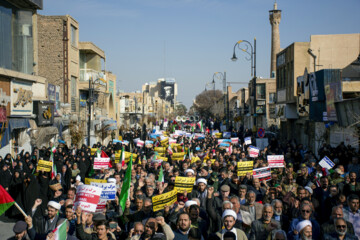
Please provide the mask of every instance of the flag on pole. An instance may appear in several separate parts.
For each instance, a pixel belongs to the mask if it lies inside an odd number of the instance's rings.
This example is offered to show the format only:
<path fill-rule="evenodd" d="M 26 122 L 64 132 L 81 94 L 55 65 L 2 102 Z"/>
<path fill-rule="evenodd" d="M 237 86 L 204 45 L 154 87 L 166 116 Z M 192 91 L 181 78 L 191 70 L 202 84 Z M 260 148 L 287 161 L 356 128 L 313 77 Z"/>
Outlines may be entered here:
<path fill-rule="evenodd" d="M 101 151 L 101 158 L 109 158 L 107 154 L 102 150 Z M 108 166 L 109 164 L 109 168 L 112 168 L 112 164 L 110 159 Z"/>
<path fill-rule="evenodd" d="M 171 155 L 173 154 L 173 153 L 170 143 L 167 150 L 170 156 Z"/>
<path fill-rule="evenodd" d="M 0 184 L 0 216 L 6 212 L 15 202 L 5 189 Z"/>
<path fill-rule="evenodd" d="M 132 154 L 130 157 L 130 161 L 126 171 L 120 195 L 119 199 L 119 203 L 123 212 L 125 209 L 126 201 L 127 201 L 129 197 L 129 193 L 131 184 L 131 180 L 132 162 Z"/>
<path fill-rule="evenodd" d="M 121 163 L 122 168 L 125 164 L 125 152 L 124 147 L 122 147 L 121 156 L 120 155 Z"/>
<path fill-rule="evenodd" d="M 65 219 L 65 221 L 52 231 L 54 233 L 55 237 L 54 239 L 57 240 L 65 240 L 67 236 L 67 223 L 66 225 L 67 219 Z"/>
<path fill-rule="evenodd" d="M 56 152 L 56 147 L 54 146 L 51 148 L 51 152 L 54 153 Z"/>
<path fill-rule="evenodd" d="M 161 166 L 158 178 L 158 182 L 164 183 L 164 177 L 163 170 L 162 166 Z"/>
<path fill-rule="evenodd" d="M 51 178 L 53 179 L 56 175 L 58 173 L 54 172 L 56 171 L 56 165 L 54 165 L 54 153 L 51 151 L 50 155 L 50 159 L 49 159 L 52 163 Z"/>
<path fill-rule="evenodd" d="M 200 132 L 204 132 L 204 127 L 201 119 L 197 124 L 198 128 L 199 126 Z"/>

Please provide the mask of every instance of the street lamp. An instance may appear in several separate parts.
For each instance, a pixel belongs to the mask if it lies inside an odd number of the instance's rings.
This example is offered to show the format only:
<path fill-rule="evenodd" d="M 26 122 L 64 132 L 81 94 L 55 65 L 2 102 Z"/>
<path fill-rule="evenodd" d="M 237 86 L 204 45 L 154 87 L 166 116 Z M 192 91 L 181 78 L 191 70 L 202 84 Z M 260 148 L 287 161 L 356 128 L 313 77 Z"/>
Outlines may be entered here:
<path fill-rule="evenodd" d="M 253 76 L 253 99 L 254 97 L 253 106 L 253 107 L 254 126 L 256 126 L 256 107 L 257 103 L 256 98 L 256 38 L 254 38 L 254 48 L 253 46 L 249 41 L 243 40 L 238 41 L 234 46 L 233 51 L 233 56 L 230 60 L 235 61 L 237 60 L 236 53 L 235 54 L 236 47 L 244 52 L 250 56 L 250 58 L 245 56 L 246 60 L 250 61 L 251 59 L 251 76 Z M 240 45 L 242 45 L 246 48 L 241 48 L 243 47 Z"/>
<path fill-rule="evenodd" d="M 89 101 L 88 99 L 89 106 L 88 126 L 88 135 L 87 144 L 89 148 L 90 146 L 90 141 L 91 123 L 91 108 L 93 104 L 94 100 L 93 102 L 94 95 L 93 97 L 94 87 L 94 86 L 98 80 L 99 83 L 100 79 L 93 81 L 93 76 L 90 76 L 88 82 L 89 80 Z"/>
<path fill-rule="evenodd" d="M 223 88 L 224 102 L 224 116 L 226 120 L 227 126 L 228 128 L 229 117 L 227 113 L 226 112 L 227 107 L 226 107 L 228 95 L 227 96 L 226 85 L 226 73 L 224 70 L 224 73 L 220 72 L 215 72 L 213 75 L 214 93 L 214 97 L 215 95 L 215 78 L 219 79 L 217 80 L 222 80 L 223 84 Z"/>

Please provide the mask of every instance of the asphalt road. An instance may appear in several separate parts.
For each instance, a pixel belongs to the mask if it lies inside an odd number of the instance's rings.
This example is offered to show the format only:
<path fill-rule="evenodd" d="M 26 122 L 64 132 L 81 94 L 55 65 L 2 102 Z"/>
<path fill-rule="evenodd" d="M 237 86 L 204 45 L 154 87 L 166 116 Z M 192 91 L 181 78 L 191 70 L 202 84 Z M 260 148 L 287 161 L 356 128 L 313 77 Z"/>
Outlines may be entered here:
<path fill-rule="evenodd" d="M 13 226 L 14 226 L 16 221 L 8 218 L 3 215 L 1 216 L 0 217 L 0 239 L 2 240 L 6 240 L 9 238 L 14 236 L 13 230 Z"/>

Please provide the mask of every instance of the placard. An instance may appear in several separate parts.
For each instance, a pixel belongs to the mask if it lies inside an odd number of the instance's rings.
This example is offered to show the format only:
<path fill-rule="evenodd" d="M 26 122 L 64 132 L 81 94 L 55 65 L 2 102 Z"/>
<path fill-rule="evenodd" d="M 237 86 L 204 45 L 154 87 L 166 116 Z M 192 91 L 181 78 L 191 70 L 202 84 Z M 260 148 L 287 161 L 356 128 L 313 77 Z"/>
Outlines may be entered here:
<path fill-rule="evenodd" d="M 140 140 L 138 140 L 136 144 L 136 146 L 142 148 L 144 145 L 144 141 Z"/>
<path fill-rule="evenodd" d="M 319 163 L 319 165 L 323 167 L 324 168 L 328 169 L 328 170 L 334 167 L 335 165 L 335 163 L 330 160 L 326 155 Z"/>
<path fill-rule="evenodd" d="M 250 146 L 249 149 L 249 156 L 253 158 L 257 158 L 259 154 L 259 151 L 261 151 L 257 148 L 253 146 Z"/>
<path fill-rule="evenodd" d="M 99 183 L 93 182 L 89 185 L 98 187 L 102 189 L 102 193 L 101 194 L 100 199 L 105 200 L 115 200 L 116 192 L 116 184 L 114 183 Z"/>
<path fill-rule="evenodd" d="M 231 138 L 231 143 L 234 144 L 238 144 L 239 140 L 239 138 Z"/>
<path fill-rule="evenodd" d="M 52 164 L 53 164 L 52 162 L 43 160 L 39 160 L 37 167 L 37 170 L 40 171 L 51 172 L 52 168 Z"/>
<path fill-rule="evenodd" d="M 265 167 L 261 168 L 253 169 L 253 178 L 258 178 L 260 182 L 264 180 L 267 181 L 271 180 L 271 172 L 270 167 Z"/>
<path fill-rule="evenodd" d="M 268 163 L 270 168 L 281 168 L 285 167 L 284 164 L 284 155 L 268 155 L 267 158 Z"/>
<path fill-rule="evenodd" d="M 245 141 L 245 145 L 251 145 L 252 144 L 251 137 L 247 137 L 243 140 Z"/>
<path fill-rule="evenodd" d="M 100 199 L 97 205 L 96 210 L 95 212 L 98 213 L 104 213 L 105 209 L 106 211 L 106 206 L 107 200 L 103 199 Z"/>
<path fill-rule="evenodd" d="M 87 185 L 91 185 L 92 182 L 99 183 L 107 183 L 107 180 L 103 179 L 97 179 L 85 178 L 85 184 Z"/>
<path fill-rule="evenodd" d="M 78 185 L 76 192 L 77 192 L 75 200 L 74 207 L 75 209 L 80 206 L 83 211 L 86 212 L 95 212 L 99 201 L 102 190 L 101 188 L 93 186 L 87 185 L 80 185 L 79 187 Z"/>
<path fill-rule="evenodd" d="M 184 193 L 182 192 L 187 191 L 187 193 L 191 193 L 193 189 L 193 188 L 196 178 L 194 177 L 188 178 L 190 177 L 184 177 L 176 176 L 175 181 L 175 185 L 174 189 L 178 191 L 180 193 Z"/>
<path fill-rule="evenodd" d="M 244 176 L 246 176 L 247 173 L 251 173 L 252 176 L 253 174 L 253 161 L 245 161 L 241 162 L 238 162 L 237 165 L 237 174 L 239 177 Z"/>
<path fill-rule="evenodd" d="M 155 212 L 164 209 L 164 206 L 167 205 L 171 205 L 177 201 L 177 189 L 176 191 L 175 189 L 171 191 L 160 195 L 154 196 L 152 198 L 153 208 L 153 212 Z"/>
<path fill-rule="evenodd" d="M 109 168 L 109 164 L 110 158 L 96 158 L 98 157 L 94 158 L 94 163 L 93 167 L 94 171 L 96 169 L 107 169 Z"/>

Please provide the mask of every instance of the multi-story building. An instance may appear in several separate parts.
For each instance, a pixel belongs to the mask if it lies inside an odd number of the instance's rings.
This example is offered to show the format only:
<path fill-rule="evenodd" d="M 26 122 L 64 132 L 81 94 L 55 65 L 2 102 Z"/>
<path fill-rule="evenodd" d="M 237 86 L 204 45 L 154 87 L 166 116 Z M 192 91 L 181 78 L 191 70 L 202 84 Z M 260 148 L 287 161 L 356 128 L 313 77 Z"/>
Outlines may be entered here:
<path fill-rule="evenodd" d="M 7 153 L 16 154 L 22 150 L 31 151 L 33 146 L 42 143 L 37 132 L 53 124 L 53 107 L 43 102 L 47 100 L 46 91 L 46 79 L 39 74 L 38 43 L 38 39 L 37 10 L 42 9 L 43 5 L 42 0 L 28 0 L 20 1 L 10 0 L 0 2 L 0 13 L 1 17 L 0 26 L 0 100 L 0 138 L 1 142 L 0 155 L 4 156 Z M 54 129 L 50 127 L 41 138 L 51 138 Z"/>
<path fill-rule="evenodd" d="M 311 74 L 314 70 L 318 71 L 324 69 L 342 69 L 356 59 L 359 54 L 359 48 L 360 34 L 340 34 L 336 35 L 312 35 L 309 42 L 295 42 L 284 49 L 277 54 L 277 68 L 276 81 L 277 91 L 276 114 L 281 122 L 280 126 L 282 139 L 292 139 L 296 137 L 297 141 L 310 146 L 316 152 L 315 142 L 310 142 L 318 138 L 315 130 L 323 131 L 324 126 L 323 122 L 312 121 L 309 117 L 310 108 L 309 107 L 309 99 L 316 101 L 316 94 L 317 90 L 311 92 L 308 88 L 316 83 L 315 79 L 317 75 Z M 343 91 L 353 91 L 357 89 L 349 89 L 348 85 L 343 84 L 345 87 Z"/>
<path fill-rule="evenodd" d="M 43 76 L 49 79 L 48 84 L 48 89 L 54 89 L 56 106 L 55 111 L 56 117 L 55 122 L 61 131 L 58 135 L 69 144 L 72 142 L 72 133 L 76 132 L 82 140 L 75 144 L 82 144 L 88 136 L 88 127 L 90 124 L 90 143 L 109 141 L 110 132 L 116 130 L 116 120 L 115 97 L 114 92 L 116 88 L 116 76 L 109 73 L 107 78 L 105 71 L 105 52 L 92 42 L 79 42 L 79 23 L 69 15 L 61 16 L 40 16 L 38 18 L 39 40 L 39 75 Z M 74 130 L 67 128 L 70 123 Z M 91 114 L 89 119 L 89 107 L 90 106 Z M 54 94 L 49 92 L 49 96 Z"/>

